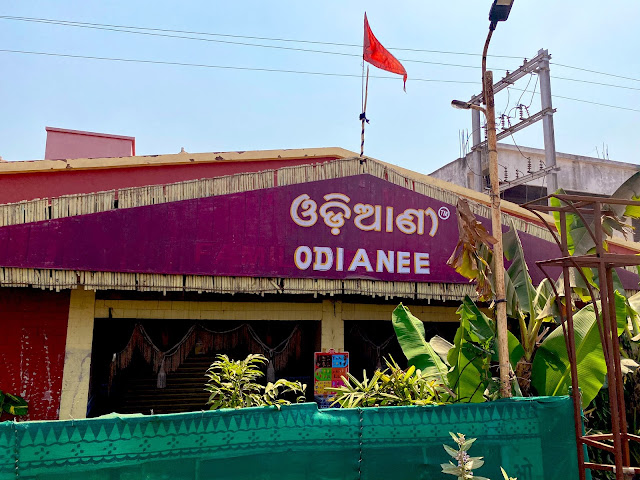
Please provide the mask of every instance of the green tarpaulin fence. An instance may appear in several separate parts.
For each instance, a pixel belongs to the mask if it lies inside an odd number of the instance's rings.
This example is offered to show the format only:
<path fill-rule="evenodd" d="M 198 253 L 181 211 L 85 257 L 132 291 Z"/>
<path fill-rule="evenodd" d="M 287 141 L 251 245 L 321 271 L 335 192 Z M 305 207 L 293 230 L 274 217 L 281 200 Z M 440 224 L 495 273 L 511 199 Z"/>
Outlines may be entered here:
<path fill-rule="evenodd" d="M 114 415 L 84 421 L 0 422 L 0 480 L 37 478 L 51 480 L 235 479 L 242 480 L 337 479 L 342 480 L 451 479 L 455 477 L 441 474 L 439 464 L 449 460 L 441 444 L 452 442 L 448 432 L 459 432 L 478 439 L 471 451 L 472 456 L 485 456 L 486 464 L 475 474 L 501 480 L 499 465 L 520 480 L 570 480 L 578 477 L 571 399 L 566 396 L 506 400 L 489 403 L 422 407 L 391 407 L 360 409 L 318 409 L 314 403 L 272 408 L 256 408 L 148 416 L 128 416 Z"/>

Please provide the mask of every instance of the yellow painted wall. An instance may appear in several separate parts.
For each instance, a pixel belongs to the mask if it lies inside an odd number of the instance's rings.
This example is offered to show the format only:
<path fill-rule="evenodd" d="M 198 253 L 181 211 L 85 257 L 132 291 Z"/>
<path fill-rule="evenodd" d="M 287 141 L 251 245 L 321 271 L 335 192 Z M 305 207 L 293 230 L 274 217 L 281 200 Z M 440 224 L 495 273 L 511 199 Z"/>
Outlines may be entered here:
<path fill-rule="evenodd" d="M 131 319 L 223 320 L 252 321 L 260 320 L 283 321 L 321 321 L 321 349 L 328 350 L 344 351 L 344 321 L 389 321 L 395 305 L 347 303 L 340 300 L 329 299 L 314 303 L 289 302 L 213 302 L 126 300 L 95 300 L 95 292 L 78 289 L 71 292 L 60 414 L 60 419 L 70 419 L 85 418 L 88 398 L 94 318 Z M 456 307 L 429 306 L 409 306 L 413 314 L 424 321 L 437 322 L 457 322 Z"/>
<path fill-rule="evenodd" d="M 95 304 L 95 291 L 71 290 L 65 358 L 59 419 L 72 419 L 85 418 L 86 415 L 89 387 Z"/>
<path fill-rule="evenodd" d="M 289 321 L 322 320 L 334 321 L 332 311 L 336 305 L 336 313 L 343 321 L 356 320 L 389 321 L 395 305 L 348 303 L 332 300 L 325 300 L 321 303 L 273 302 L 205 302 L 126 300 L 95 300 L 95 318 L 174 319 L 203 320 L 276 320 Z M 435 322 L 456 322 L 460 319 L 455 313 L 456 307 L 413 305 L 407 304 L 413 314 L 424 321 Z"/>

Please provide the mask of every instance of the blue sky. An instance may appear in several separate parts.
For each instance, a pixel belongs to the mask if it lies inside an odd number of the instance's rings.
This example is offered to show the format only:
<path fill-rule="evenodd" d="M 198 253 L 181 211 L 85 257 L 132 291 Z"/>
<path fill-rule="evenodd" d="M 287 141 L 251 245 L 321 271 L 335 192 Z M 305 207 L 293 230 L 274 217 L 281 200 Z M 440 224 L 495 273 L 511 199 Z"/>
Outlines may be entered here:
<path fill-rule="evenodd" d="M 47 126 L 136 136 L 138 154 L 200 152 L 335 146 L 357 151 L 360 143 L 361 60 L 357 57 L 282 50 L 75 28 L 0 19 L 0 44 L 3 49 L 229 66 L 353 74 L 357 77 L 336 77 L 98 61 L 0 52 L 1 71 L 0 155 L 7 160 L 43 159 Z M 405 95 L 401 79 L 370 79 L 365 154 L 427 174 L 459 156 L 459 130 L 471 128 L 469 113 L 450 108 L 451 98 L 466 99 L 480 90 L 480 69 L 480 56 L 401 51 L 396 47 L 480 54 L 487 31 L 490 0 L 450 0 L 446 2 L 332 1 L 319 2 L 277 1 L 95 1 L 37 1 L 3 2 L 0 15 L 30 17 L 239 35 L 361 44 L 363 15 L 366 8 L 372 29 L 380 41 L 401 59 L 465 65 L 457 67 L 403 61 L 409 77 Z M 640 1 L 624 0 L 615 4 L 599 1 L 516 0 L 509 21 L 500 24 L 492 40 L 490 54 L 519 57 L 488 59 L 496 79 L 545 47 L 552 54 L 552 62 L 640 79 L 640 66 L 638 61 Z M 602 156 L 602 145 L 607 145 L 610 159 L 636 164 L 639 150 L 640 82 L 593 74 L 552 64 L 552 94 L 635 109 L 628 112 L 554 97 L 557 151 L 583 155 Z M 496 99 L 497 112 L 532 100 L 533 78 L 527 94 L 520 91 L 501 92 Z M 235 39 L 239 41 L 359 54 L 362 48 Z M 538 124 L 514 136 L 519 145 L 542 147 L 542 126 Z M 555 77 L 592 81 L 630 87 L 623 89 L 576 82 Z M 534 95 L 531 114 L 539 110 L 539 95 Z M 475 83 L 423 82 L 415 78 Z M 372 68 L 371 75 L 390 75 Z M 513 88 L 526 88 L 526 78 Z"/>

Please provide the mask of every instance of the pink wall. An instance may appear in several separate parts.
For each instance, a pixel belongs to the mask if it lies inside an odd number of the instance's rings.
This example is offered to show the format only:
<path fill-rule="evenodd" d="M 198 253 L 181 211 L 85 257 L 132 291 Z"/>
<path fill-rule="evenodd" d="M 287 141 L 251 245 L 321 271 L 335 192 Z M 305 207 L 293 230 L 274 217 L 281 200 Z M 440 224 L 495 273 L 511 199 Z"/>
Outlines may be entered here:
<path fill-rule="evenodd" d="M 23 396 L 29 403 L 29 420 L 58 419 L 64 364 L 70 293 L 66 291 L 58 293 L 26 288 L 1 288 L 0 293 L 0 390 Z"/>
<path fill-rule="evenodd" d="M 228 175 L 244 172 L 254 172 L 297 165 L 317 163 L 335 159 L 331 158 L 308 158 L 285 160 L 199 163 L 195 164 L 151 166 L 87 170 L 76 170 L 70 169 L 52 172 L 24 173 L 0 175 L 0 204 L 79 193 L 87 193 L 122 188 L 169 183 Z"/>
<path fill-rule="evenodd" d="M 46 127 L 47 135 L 45 155 L 45 159 L 101 158 L 114 157 L 125 157 L 135 155 L 135 138 L 116 135 L 105 134 Z"/>

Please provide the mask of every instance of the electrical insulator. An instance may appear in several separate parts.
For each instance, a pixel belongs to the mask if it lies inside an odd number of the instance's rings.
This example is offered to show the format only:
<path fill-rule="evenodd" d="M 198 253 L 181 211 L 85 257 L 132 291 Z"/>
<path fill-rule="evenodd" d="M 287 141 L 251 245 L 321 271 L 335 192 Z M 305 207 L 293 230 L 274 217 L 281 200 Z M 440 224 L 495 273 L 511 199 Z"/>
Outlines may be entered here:
<path fill-rule="evenodd" d="M 527 173 L 532 173 L 532 169 L 531 158 L 529 157 L 526 159 L 528 160 L 527 165 Z"/>
<path fill-rule="evenodd" d="M 502 167 L 504 168 L 504 181 L 508 181 L 508 173 L 507 166 Z"/>

